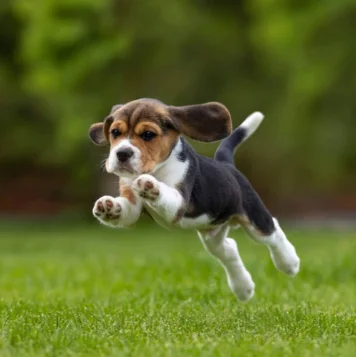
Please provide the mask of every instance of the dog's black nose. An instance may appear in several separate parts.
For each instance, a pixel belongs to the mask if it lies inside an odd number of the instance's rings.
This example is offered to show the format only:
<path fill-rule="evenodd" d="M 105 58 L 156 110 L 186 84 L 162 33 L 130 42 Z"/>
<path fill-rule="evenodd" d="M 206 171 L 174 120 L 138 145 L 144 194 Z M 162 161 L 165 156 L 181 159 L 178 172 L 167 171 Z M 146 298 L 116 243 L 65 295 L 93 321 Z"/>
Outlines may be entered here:
<path fill-rule="evenodd" d="M 122 148 L 124 149 L 120 149 L 117 153 L 117 157 L 120 162 L 125 162 L 132 157 L 134 153 L 132 149 L 130 148 Z"/>

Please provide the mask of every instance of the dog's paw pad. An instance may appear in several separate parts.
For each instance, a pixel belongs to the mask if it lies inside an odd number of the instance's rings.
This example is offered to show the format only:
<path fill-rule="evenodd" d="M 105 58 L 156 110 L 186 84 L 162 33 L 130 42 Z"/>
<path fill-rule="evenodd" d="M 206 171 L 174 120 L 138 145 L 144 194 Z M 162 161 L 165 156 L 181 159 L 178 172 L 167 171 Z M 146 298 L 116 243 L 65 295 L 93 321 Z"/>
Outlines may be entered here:
<path fill-rule="evenodd" d="M 113 209 L 114 203 L 112 202 L 113 201 L 108 199 L 105 201 L 106 207 L 106 209 L 109 211 L 111 211 L 112 207 Z"/>
<path fill-rule="evenodd" d="M 100 201 L 97 202 L 97 208 L 96 206 L 97 210 L 96 214 L 97 212 L 98 216 L 100 213 L 105 213 L 105 209 L 103 203 Z"/>
<path fill-rule="evenodd" d="M 153 177 L 150 175 L 141 175 L 138 179 L 133 182 L 133 189 L 137 192 L 140 197 L 150 200 L 156 200 L 160 193 L 159 188 L 159 184 L 157 180 Z"/>
<path fill-rule="evenodd" d="M 153 184 L 151 181 L 146 181 L 144 186 L 144 190 L 147 191 L 153 188 L 154 185 Z"/>
<path fill-rule="evenodd" d="M 106 196 L 104 196 L 96 201 L 96 202 L 93 209 L 93 213 L 94 215 L 102 220 L 107 221 L 116 220 L 120 218 L 120 214 L 122 209 L 120 204 L 112 197 Z"/>

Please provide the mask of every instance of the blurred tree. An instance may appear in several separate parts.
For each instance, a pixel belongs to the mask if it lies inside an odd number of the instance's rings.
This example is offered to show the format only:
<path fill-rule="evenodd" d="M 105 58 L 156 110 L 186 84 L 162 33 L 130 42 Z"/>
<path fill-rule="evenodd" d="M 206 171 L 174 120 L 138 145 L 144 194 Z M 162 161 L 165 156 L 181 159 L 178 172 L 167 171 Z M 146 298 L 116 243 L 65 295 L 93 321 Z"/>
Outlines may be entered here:
<path fill-rule="evenodd" d="M 356 68 L 352 65 L 356 59 L 356 47 L 351 45 L 353 34 L 356 29 L 356 4 L 354 0 L 307 2 L 297 2 L 282 0 L 271 2 L 257 0 L 250 3 L 250 12 L 255 14 L 256 24 L 251 32 L 251 37 L 256 49 L 264 59 L 262 63 L 268 72 L 283 79 L 283 90 L 278 100 L 274 103 L 273 114 L 276 135 L 279 139 L 278 144 L 281 150 L 279 155 L 273 155 L 272 161 L 278 160 L 286 184 L 298 186 L 302 182 L 300 189 L 304 190 L 306 186 L 310 191 L 320 190 L 324 191 L 333 187 L 340 190 L 340 182 L 347 183 L 347 190 L 355 185 L 345 178 L 351 169 L 355 174 L 356 164 L 350 165 L 350 156 L 355 157 L 356 149 L 351 127 L 356 128 L 356 103 L 352 98 L 356 88 Z M 283 168 L 281 164 L 290 160 L 294 168 Z"/>
<path fill-rule="evenodd" d="M 22 79 L 25 72 L 25 65 L 18 56 L 21 44 L 22 24 L 20 20 L 16 15 L 10 1 L 3 1 L 0 6 L 0 100 L 3 118 L 1 121 L 3 127 L 6 131 L 6 135 L 3 135 L 0 144 L 0 159 L 2 164 L 20 159 L 24 161 L 33 159 L 32 157 L 38 155 L 38 144 L 29 138 L 29 133 L 33 134 L 36 129 L 39 139 L 43 133 L 42 126 L 48 120 L 36 111 L 36 106 L 31 103 L 30 96 L 22 89 Z M 2 174 L 6 173 L 5 169 Z"/>
<path fill-rule="evenodd" d="M 5 1 L 0 6 L 0 96 L 7 135 L 1 142 L 0 162 L 15 162 L 60 167 L 69 175 L 72 189 L 68 188 L 70 194 L 84 197 L 92 190 L 93 166 L 97 158 L 87 138 L 86 132 L 90 124 L 103 118 L 113 104 L 141 97 L 156 97 L 170 104 L 185 104 L 215 100 L 224 102 L 231 111 L 236 125 L 253 110 L 261 110 L 267 115 L 258 138 L 240 150 L 237 156 L 238 165 L 260 190 L 275 194 L 282 200 L 291 195 L 351 190 L 356 193 L 353 182 L 355 172 L 356 146 L 352 136 L 356 126 L 356 106 L 353 96 L 356 89 L 356 51 L 353 38 L 356 28 L 356 3 L 352 0 L 305 2 L 286 0 L 265 1 L 261 0 L 222 1 L 204 0 L 173 0 L 168 3 L 162 0 L 143 1 L 85 0 L 42 0 L 35 5 L 29 0 Z M 194 144 L 201 153 L 211 155 L 217 145 Z M 274 184 L 278 176 L 278 187 Z"/>

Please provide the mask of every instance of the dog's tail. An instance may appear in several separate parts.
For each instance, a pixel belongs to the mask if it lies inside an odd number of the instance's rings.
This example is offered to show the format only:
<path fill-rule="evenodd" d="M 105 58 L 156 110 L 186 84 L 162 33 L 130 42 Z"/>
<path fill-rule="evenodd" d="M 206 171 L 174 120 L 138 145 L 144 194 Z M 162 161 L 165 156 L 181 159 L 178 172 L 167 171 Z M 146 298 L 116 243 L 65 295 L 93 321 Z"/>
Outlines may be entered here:
<path fill-rule="evenodd" d="M 215 161 L 230 163 L 234 164 L 234 154 L 238 146 L 248 139 L 257 129 L 261 123 L 264 117 L 263 113 L 257 112 L 253 112 L 250 116 L 246 118 L 244 122 L 237 128 L 226 138 L 222 141 L 217 150 L 214 157 Z"/>

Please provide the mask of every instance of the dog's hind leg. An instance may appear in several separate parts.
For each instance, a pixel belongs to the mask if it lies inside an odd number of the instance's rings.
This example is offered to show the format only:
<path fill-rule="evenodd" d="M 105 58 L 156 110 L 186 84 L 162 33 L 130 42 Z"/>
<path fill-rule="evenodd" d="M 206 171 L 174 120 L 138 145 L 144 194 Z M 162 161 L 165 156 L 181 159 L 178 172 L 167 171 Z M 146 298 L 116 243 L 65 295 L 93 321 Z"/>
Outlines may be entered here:
<path fill-rule="evenodd" d="M 226 272 L 229 286 L 233 293 L 241 300 L 248 301 L 254 294 L 254 289 L 255 285 L 250 274 L 246 269 L 242 261 L 238 251 L 237 245 L 234 239 L 228 238 L 227 236 L 229 229 L 229 225 L 225 225 L 212 230 L 202 231 L 198 231 L 198 234 L 204 246 L 208 252 L 220 261 Z"/>
<path fill-rule="evenodd" d="M 280 226 L 276 218 L 272 218 L 274 227 L 273 231 L 267 234 L 263 233 L 260 229 L 256 228 L 254 224 L 250 222 L 248 223 L 244 223 L 243 226 L 245 230 L 251 238 L 260 243 L 267 245 L 273 262 L 276 268 L 286 274 L 291 276 L 295 276 L 299 271 L 300 264 L 300 260 L 293 245 L 289 241 Z"/>
<path fill-rule="evenodd" d="M 237 171 L 235 174 L 243 195 L 243 207 L 240 211 L 244 213 L 237 215 L 239 216 L 238 220 L 251 238 L 260 243 L 267 245 L 270 252 L 271 257 L 276 268 L 288 275 L 293 276 L 297 274 L 299 270 L 300 260 L 296 253 L 294 246 L 287 239 L 276 218 L 274 219 L 262 201 L 245 176 Z"/>

